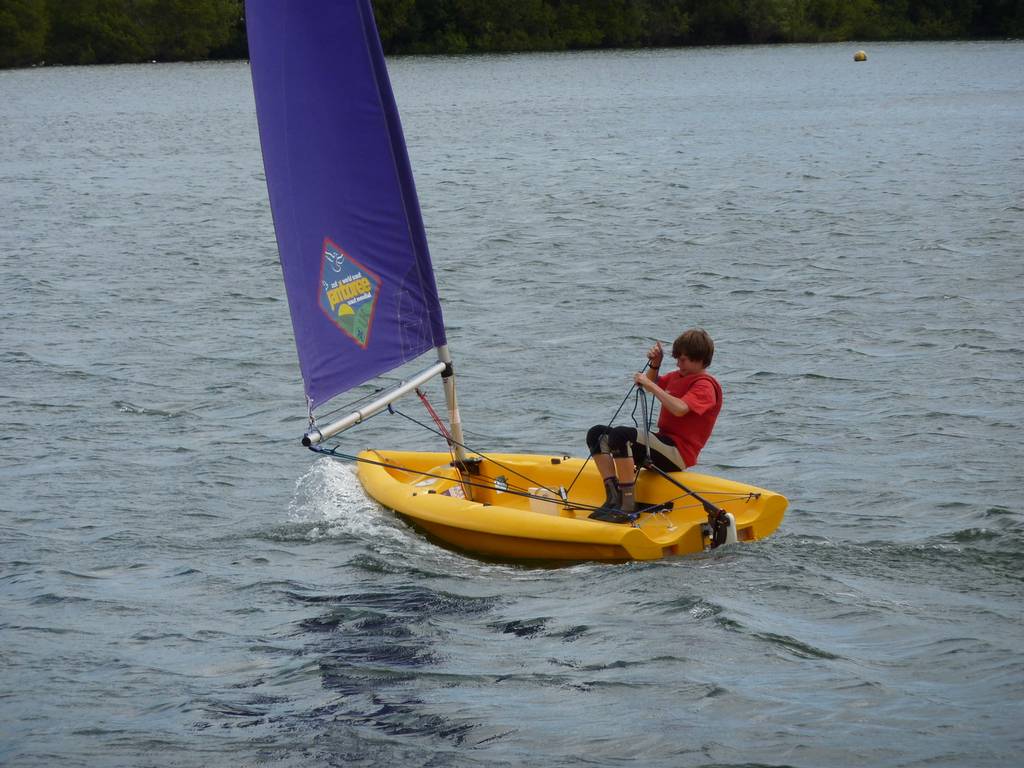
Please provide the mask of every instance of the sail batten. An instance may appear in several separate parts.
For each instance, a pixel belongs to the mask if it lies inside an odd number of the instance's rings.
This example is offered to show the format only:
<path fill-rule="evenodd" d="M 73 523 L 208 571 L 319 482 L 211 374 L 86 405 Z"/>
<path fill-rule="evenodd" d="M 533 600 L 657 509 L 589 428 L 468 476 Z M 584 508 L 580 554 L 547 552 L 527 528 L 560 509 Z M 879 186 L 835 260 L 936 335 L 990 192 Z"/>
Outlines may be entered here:
<path fill-rule="evenodd" d="M 302 375 L 311 408 L 446 343 L 443 319 L 406 144 L 369 0 L 247 0 L 246 7 L 252 76 L 267 183 Z"/>

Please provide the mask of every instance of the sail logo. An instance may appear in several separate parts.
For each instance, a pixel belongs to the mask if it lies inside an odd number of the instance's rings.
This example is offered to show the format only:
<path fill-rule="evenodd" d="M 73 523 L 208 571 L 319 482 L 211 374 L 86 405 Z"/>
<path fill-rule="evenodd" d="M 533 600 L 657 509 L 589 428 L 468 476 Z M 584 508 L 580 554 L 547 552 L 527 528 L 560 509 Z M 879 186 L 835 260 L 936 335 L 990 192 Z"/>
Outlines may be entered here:
<path fill-rule="evenodd" d="M 380 291 L 381 279 L 351 257 L 329 238 L 325 238 L 322 249 L 321 264 L 319 305 L 330 320 L 342 331 L 365 350 L 368 344 L 375 308 Z"/>

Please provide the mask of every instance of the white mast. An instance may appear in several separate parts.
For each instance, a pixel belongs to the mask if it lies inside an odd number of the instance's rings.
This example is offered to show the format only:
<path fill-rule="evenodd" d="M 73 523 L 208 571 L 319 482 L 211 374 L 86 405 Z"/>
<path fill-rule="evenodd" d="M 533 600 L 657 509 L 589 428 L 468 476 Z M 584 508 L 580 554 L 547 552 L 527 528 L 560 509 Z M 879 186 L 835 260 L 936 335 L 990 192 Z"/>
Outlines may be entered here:
<path fill-rule="evenodd" d="M 454 446 L 456 461 L 464 464 L 467 458 L 464 446 L 464 440 L 460 413 L 457 402 L 454 370 L 451 363 L 451 358 L 447 343 L 437 348 L 439 360 L 446 365 L 446 369 L 442 376 L 449 416 L 450 431 Z"/>

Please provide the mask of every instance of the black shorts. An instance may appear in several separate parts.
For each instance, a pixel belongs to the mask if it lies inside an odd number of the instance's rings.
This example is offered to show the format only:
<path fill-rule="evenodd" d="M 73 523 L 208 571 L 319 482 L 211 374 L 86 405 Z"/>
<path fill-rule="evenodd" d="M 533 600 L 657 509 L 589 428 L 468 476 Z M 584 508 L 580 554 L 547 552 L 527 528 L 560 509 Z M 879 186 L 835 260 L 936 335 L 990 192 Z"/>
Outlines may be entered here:
<path fill-rule="evenodd" d="M 621 458 L 632 456 L 635 465 L 639 467 L 646 463 L 649 452 L 653 464 L 664 471 L 672 472 L 685 470 L 685 463 L 674 443 L 666 436 L 656 433 L 650 433 L 648 446 L 648 435 L 632 427 L 622 426 L 612 427 L 605 425 L 596 425 L 588 431 L 587 444 L 591 454 L 608 453 L 615 457 Z"/>

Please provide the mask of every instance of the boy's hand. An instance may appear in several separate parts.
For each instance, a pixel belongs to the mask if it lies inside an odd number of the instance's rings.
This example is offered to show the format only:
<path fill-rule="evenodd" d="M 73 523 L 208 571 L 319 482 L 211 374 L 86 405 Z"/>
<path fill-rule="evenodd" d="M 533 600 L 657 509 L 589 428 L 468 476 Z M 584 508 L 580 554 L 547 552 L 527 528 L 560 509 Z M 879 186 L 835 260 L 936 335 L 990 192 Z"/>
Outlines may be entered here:
<path fill-rule="evenodd" d="M 659 368 L 663 360 L 663 351 L 660 342 L 656 342 L 647 353 L 647 357 L 651 367 L 654 368 Z"/>

